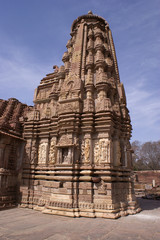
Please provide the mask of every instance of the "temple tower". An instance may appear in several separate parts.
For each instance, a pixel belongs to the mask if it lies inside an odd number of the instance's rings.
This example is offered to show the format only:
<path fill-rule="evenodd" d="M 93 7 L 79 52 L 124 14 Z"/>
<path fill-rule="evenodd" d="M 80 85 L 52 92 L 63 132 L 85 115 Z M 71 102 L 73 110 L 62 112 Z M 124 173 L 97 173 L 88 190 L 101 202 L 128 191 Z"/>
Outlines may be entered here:
<path fill-rule="evenodd" d="M 26 147 L 24 161 L 24 166 L 21 190 L 22 195 L 21 202 L 21 206 L 33 208 L 48 213 L 77 217 L 82 216 L 93 217 L 116 218 L 121 216 L 138 212 L 139 210 L 134 194 L 131 172 L 132 163 L 131 156 L 131 147 L 129 141 L 131 134 L 131 128 L 129 112 L 126 106 L 126 99 L 123 85 L 120 81 L 119 76 L 116 56 L 111 31 L 108 24 L 103 18 L 95 15 L 90 10 L 87 15 L 80 16 L 73 23 L 71 29 L 71 37 L 67 44 L 67 50 L 64 54 L 62 60 L 65 65 L 60 67 L 54 66 L 54 72 L 46 75 L 41 81 L 35 92 L 33 109 L 29 112 L 24 120 L 24 137 L 26 140 Z"/>

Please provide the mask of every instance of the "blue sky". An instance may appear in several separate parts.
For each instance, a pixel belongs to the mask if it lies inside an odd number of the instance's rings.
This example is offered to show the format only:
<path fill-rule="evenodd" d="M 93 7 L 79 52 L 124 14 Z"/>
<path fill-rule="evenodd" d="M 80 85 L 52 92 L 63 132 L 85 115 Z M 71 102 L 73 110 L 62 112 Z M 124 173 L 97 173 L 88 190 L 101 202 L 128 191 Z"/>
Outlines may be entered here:
<path fill-rule="evenodd" d="M 148 141 L 156 141 L 160 139 L 160 0 L 83 0 L 79 1 L 69 0 L 13 0 L 0 0 L 0 84 L 0 98 L 5 99 L 14 97 L 25 103 L 32 105 L 34 90 L 45 75 L 53 71 L 53 65 L 62 65 L 61 59 L 63 54 L 66 49 L 66 44 L 70 36 L 70 31 L 73 20 L 79 16 L 85 14 L 90 10 L 95 14 L 101 16 L 107 20 L 111 28 L 115 45 L 121 81 L 124 83 L 127 99 L 127 104 L 130 112 L 133 129 L 132 137 L 131 141 L 138 140 L 143 142 Z"/>

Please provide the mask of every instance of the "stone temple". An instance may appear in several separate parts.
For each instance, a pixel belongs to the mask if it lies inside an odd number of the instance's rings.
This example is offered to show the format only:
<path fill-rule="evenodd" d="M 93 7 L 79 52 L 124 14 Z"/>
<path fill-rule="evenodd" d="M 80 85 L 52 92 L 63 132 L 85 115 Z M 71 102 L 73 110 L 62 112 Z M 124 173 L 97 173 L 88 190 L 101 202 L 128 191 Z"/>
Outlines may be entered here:
<path fill-rule="evenodd" d="M 131 156 L 132 151 L 130 146 L 131 128 L 129 112 L 126 106 L 126 99 L 123 85 L 120 81 L 116 56 L 111 31 L 107 22 L 103 18 L 95 15 L 90 10 L 88 14 L 78 17 L 73 23 L 71 29 L 71 37 L 67 43 L 67 49 L 62 58 L 64 66 L 54 66 L 54 72 L 46 75 L 41 81 L 34 94 L 34 106 L 28 108 L 20 118 L 20 122 L 23 126 L 23 138 L 26 142 L 23 160 L 23 168 L 21 184 L 18 194 L 18 200 L 21 206 L 35 209 L 46 213 L 62 215 L 74 217 L 93 217 L 116 218 L 125 215 L 134 214 L 140 210 L 135 197 L 133 182 L 131 176 L 132 161 Z"/>

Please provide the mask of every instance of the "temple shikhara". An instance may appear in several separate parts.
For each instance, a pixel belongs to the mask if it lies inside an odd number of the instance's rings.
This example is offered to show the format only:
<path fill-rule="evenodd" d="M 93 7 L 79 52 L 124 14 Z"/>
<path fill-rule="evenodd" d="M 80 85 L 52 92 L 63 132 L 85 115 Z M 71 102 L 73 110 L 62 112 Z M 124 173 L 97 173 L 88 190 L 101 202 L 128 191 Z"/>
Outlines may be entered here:
<path fill-rule="evenodd" d="M 129 112 L 126 106 L 126 99 L 123 85 L 120 81 L 114 45 L 110 28 L 107 22 L 103 18 L 95 15 L 90 10 L 88 14 L 78 17 L 73 23 L 71 29 L 71 36 L 66 45 L 67 49 L 62 58 L 64 65 L 59 67 L 55 65 L 53 73 L 49 73 L 41 81 L 34 94 L 34 107 L 28 107 L 19 103 L 14 108 L 12 105 L 16 100 L 10 98 L 10 114 L 7 115 L 23 128 L 17 133 L 3 130 L 0 141 L 1 167 L 2 171 L 0 172 L 2 189 L 2 178 L 4 179 L 4 171 L 16 171 L 17 181 L 20 187 L 15 190 L 17 202 L 23 207 L 32 208 L 46 213 L 62 215 L 74 217 L 93 217 L 116 218 L 130 214 L 134 214 L 140 210 L 136 201 L 131 173 L 132 164 L 130 139 L 131 135 L 131 126 Z M 6 164 L 10 156 L 11 150 L 6 150 L 4 138 L 8 141 L 12 136 L 15 142 L 20 141 L 20 146 L 25 146 L 24 151 L 19 147 L 15 155 L 15 166 L 18 166 L 21 158 L 22 167 L 9 170 Z M 19 113 L 19 118 L 13 118 L 15 108 Z M 5 196 L 0 196 L 0 204 L 5 202 Z M 0 123 L 4 116 L 4 112 L 2 108 L 1 112 Z M 3 104 L 7 107 L 7 102 Z M 7 178 L 7 172 L 5 178 Z"/>

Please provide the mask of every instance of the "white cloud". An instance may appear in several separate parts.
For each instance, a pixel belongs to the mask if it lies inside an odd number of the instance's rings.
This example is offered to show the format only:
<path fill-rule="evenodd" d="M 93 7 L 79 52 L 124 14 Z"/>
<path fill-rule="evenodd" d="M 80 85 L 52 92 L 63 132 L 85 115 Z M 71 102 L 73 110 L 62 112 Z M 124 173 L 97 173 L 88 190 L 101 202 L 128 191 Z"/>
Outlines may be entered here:
<path fill-rule="evenodd" d="M 159 126 L 160 118 L 160 109 L 159 88 L 158 90 L 150 91 L 151 90 L 145 88 L 145 81 L 140 81 L 140 83 L 133 86 L 133 85 L 127 88 L 128 107 L 130 111 L 132 126 L 133 124 L 133 138 L 139 140 L 145 141 L 150 140 L 156 140 L 160 139 L 160 130 Z M 148 134 L 147 139 L 146 138 L 147 133 Z"/>
<path fill-rule="evenodd" d="M 41 79 L 48 73 L 52 71 L 52 63 L 42 62 L 38 61 L 38 55 L 37 59 L 32 52 L 31 54 L 31 50 L 26 47 L 28 46 L 16 46 L 10 41 L 6 38 L 6 42 L 4 38 L 0 43 L 2 47 L 0 51 L 0 80 L 1 84 L 0 93 L 0 98 L 6 99 L 14 97 L 23 102 L 28 104 L 32 104 L 34 90 L 39 84 Z M 56 65 L 60 64 L 53 60 Z M 5 39 L 4 35 L 3 36 Z"/>

